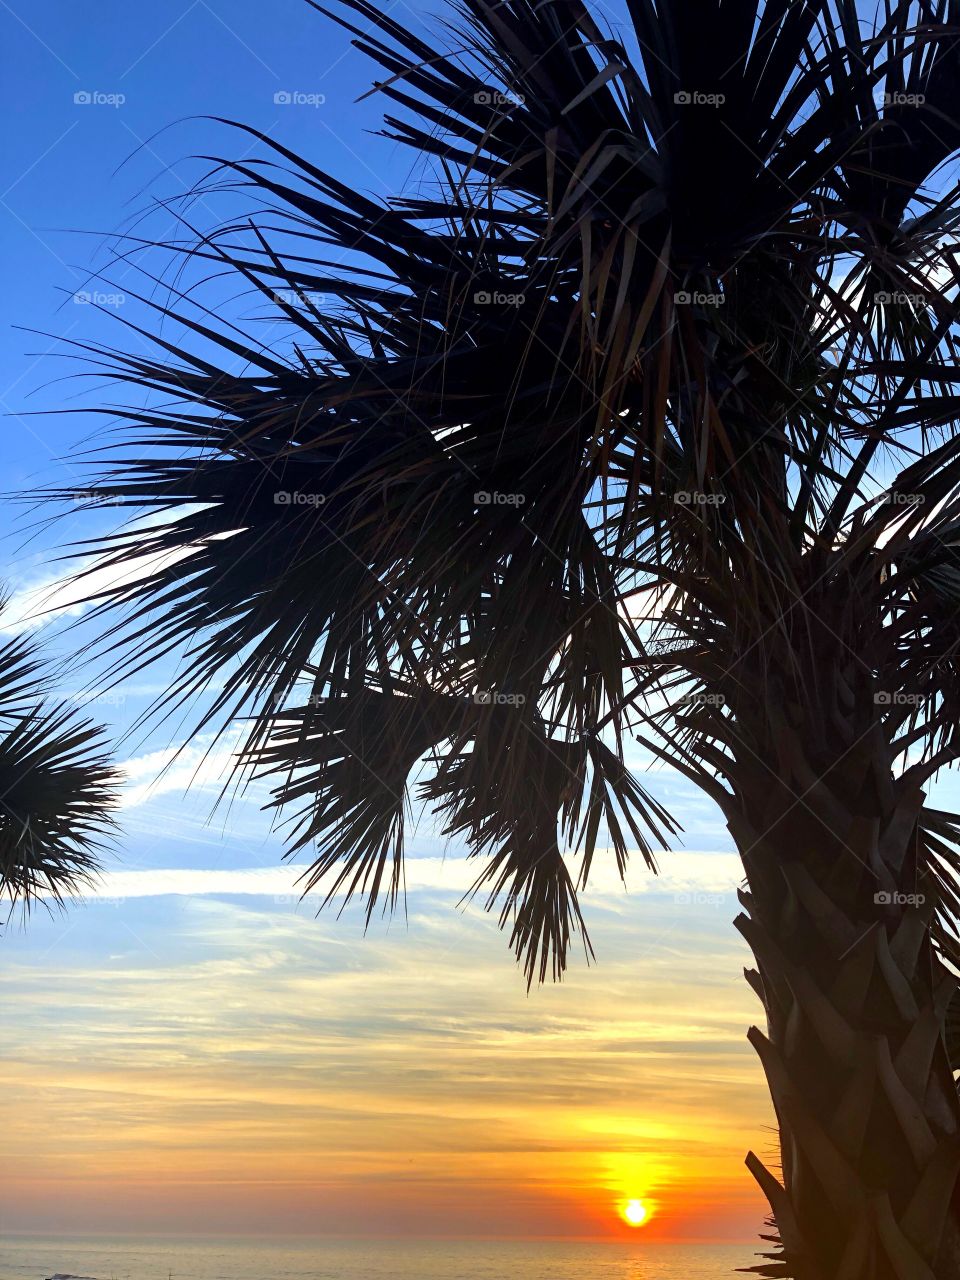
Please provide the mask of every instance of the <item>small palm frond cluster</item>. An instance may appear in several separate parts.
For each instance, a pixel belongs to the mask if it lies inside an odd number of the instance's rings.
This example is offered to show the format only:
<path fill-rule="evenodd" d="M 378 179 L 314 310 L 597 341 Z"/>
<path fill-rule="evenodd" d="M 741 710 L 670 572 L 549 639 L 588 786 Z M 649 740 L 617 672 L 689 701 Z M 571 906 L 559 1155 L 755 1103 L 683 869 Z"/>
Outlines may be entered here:
<path fill-rule="evenodd" d="M 38 902 L 59 904 L 95 880 L 105 837 L 112 827 L 117 779 L 105 748 L 103 731 L 67 704 L 50 701 L 48 677 L 31 641 L 15 637 L 0 646 L 0 903 L 27 911 Z"/>
<path fill-rule="evenodd" d="M 153 517 L 99 542 L 121 585 L 97 599 L 130 666 L 172 650 L 188 652 L 168 700 L 185 702 L 212 687 L 206 721 L 253 715 L 245 766 L 274 776 L 277 804 L 295 806 L 293 848 L 317 849 L 307 884 L 392 901 L 399 891 L 407 788 L 419 762 L 431 761 L 419 793 L 485 863 L 477 885 L 499 906 L 530 979 L 563 968 L 569 940 L 582 925 L 575 893 L 599 847 L 653 861 L 677 829 L 624 768 L 630 735 L 732 808 L 759 760 L 790 750 L 791 733 L 825 745 L 813 773 L 828 771 L 849 742 L 874 732 L 885 761 L 908 758 L 910 787 L 957 755 L 960 485 L 956 241 L 960 203 L 947 165 L 960 145 L 960 11 L 945 0 L 885 4 L 867 25 L 851 0 L 678 0 L 665 6 L 630 0 L 631 30 L 604 32 L 579 0 L 466 0 L 443 54 L 366 0 L 343 0 L 332 15 L 382 69 L 387 134 L 433 165 L 431 185 L 387 204 L 361 194 L 281 144 L 240 125 L 257 159 L 216 158 L 210 187 L 247 193 L 259 214 L 199 237 L 186 261 L 243 282 L 274 319 L 269 347 L 223 320 L 189 287 L 143 304 L 184 327 L 144 354 L 99 353 L 118 384 L 159 394 L 159 408 L 116 407 L 123 440 L 101 464 L 97 494 Z"/>

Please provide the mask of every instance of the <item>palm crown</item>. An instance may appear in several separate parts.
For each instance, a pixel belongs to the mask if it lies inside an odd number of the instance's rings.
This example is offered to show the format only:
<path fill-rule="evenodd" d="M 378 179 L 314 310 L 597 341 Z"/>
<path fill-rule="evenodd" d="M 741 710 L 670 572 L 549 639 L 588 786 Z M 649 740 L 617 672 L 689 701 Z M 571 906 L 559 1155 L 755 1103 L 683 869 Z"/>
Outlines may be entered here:
<path fill-rule="evenodd" d="M 381 206 L 265 137 L 270 159 L 217 166 L 264 201 L 260 226 L 232 225 L 200 240 L 191 253 L 236 271 L 289 322 L 290 355 L 269 353 L 184 299 L 174 310 L 190 331 L 223 352 L 223 364 L 165 341 L 158 359 L 109 353 L 118 379 L 176 395 L 178 409 L 117 411 L 144 431 L 113 459 L 101 490 L 115 501 L 160 509 L 165 518 L 105 542 L 116 561 L 162 552 L 164 567 L 111 597 L 158 611 L 149 626 L 136 610 L 131 660 L 188 641 L 192 660 L 170 696 L 189 696 L 240 655 L 208 716 L 256 705 L 249 757 L 277 773 L 277 800 L 305 802 L 294 847 L 321 841 L 312 881 L 339 865 L 335 888 L 397 893 L 406 778 L 422 755 L 438 752 L 425 794 L 476 853 L 492 854 L 480 880 L 505 906 L 530 976 L 562 964 L 578 907 L 556 830 L 581 849 L 583 881 L 602 831 L 622 866 L 631 845 L 648 859 L 674 827 L 622 766 L 622 733 L 630 731 L 726 805 L 753 708 L 799 697 L 828 739 L 833 691 L 817 692 L 815 654 L 844 657 L 893 696 L 881 719 L 886 742 L 926 753 L 915 777 L 953 756 L 956 713 L 956 408 L 953 319 L 955 188 L 931 195 L 925 186 L 960 139 L 952 114 L 959 54 L 949 5 L 896 5 L 867 33 L 849 3 L 631 4 L 638 60 L 578 4 L 468 4 L 456 56 L 439 54 L 371 5 L 351 0 L 357 43 L 390 73 L 378 87 L 404 114 L 387 117 L 387 133 L 437 161 L 437 190 Z M 869 482 L 883 460 L 887 484 Z M 321 311 L 318 292 L 342 303 Z"/>

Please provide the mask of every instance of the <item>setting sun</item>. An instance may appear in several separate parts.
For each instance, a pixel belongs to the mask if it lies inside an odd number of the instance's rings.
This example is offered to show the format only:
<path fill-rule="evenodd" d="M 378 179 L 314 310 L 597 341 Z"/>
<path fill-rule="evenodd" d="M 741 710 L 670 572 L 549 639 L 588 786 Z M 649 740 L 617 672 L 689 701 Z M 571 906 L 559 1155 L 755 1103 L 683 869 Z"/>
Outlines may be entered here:
<path fill-rule="evenodd" d="M 643 1225 L 647 1220 L 649 1216 L 649 1212 L 643 1201 L 634 1199 L 627 1202 L 622 1209 L 622 1215 L 624 1219 L 629 1225 L 637 1227 Z"/>

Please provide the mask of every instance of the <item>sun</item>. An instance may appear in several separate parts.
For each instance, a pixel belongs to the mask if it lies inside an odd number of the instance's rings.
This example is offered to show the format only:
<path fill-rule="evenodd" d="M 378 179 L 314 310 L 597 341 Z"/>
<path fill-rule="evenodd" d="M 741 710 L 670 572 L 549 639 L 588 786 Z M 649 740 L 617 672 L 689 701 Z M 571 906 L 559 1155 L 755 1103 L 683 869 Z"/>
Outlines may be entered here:
<path fill-rule="evenodd" d="M 636 1227 L 642 1226 L 649 1218 L 649 1211 L 646 1205 L 639 1199 L 631 1199 L 624 1204 L 621 1211 L 622 1216 L 628 1225 Z"/>

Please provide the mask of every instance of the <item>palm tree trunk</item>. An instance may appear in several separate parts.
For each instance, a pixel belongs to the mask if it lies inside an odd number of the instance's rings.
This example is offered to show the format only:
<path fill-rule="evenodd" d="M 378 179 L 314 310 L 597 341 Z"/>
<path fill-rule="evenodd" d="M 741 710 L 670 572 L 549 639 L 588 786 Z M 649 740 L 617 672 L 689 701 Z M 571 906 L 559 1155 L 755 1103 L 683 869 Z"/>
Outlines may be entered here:
<path fill-rule="evenodd" d="M 944 1016 L 956 984 L 930 942 L 931 900 L 917 881 L 918 818 L 925 796 L 898 792 L 876 733 L 822 775 L 804 765 L 795 734 L 782 727 L 765 761 L 779 757 L 781 778 L 772 783 L 769 766 L 756 751 L 746 751 L 729 822 L 743 859 L 750 892 L 740 894 L 744 910 L 735 922 L 756 956 L 757 969 L 746 976 L 766 1008 L 767 1034 L 755 1027 L 748 1034 L 766 1073 L 779 1126 L 781 1165 L 779 1178 L 751 1151 L 746 1163 L 768 1198 L 783 1251 L 753 1269 L 759 1274 L 807 1280 L 957 1280 L 960 1276 L 960 1220 L 956 1188 L 960 1157 L 960 1104 L 944 1040 Z"/>

